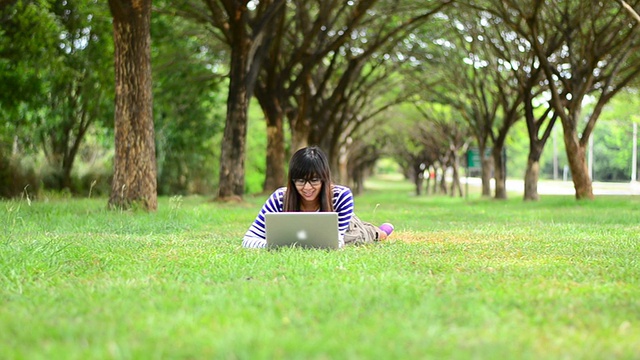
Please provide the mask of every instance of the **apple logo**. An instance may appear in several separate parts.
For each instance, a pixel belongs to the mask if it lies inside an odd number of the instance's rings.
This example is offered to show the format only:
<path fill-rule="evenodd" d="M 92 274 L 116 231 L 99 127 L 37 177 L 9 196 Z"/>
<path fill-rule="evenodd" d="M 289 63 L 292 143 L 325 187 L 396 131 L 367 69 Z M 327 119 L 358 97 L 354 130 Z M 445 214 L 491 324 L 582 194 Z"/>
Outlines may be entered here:
<path fill-rule="evenodd" d="M 307 232 L 305 230 L 301 230 L 297 232 L 297 238 L 302 241 L 306 240 L 308 236 L 307 237 Z"/>

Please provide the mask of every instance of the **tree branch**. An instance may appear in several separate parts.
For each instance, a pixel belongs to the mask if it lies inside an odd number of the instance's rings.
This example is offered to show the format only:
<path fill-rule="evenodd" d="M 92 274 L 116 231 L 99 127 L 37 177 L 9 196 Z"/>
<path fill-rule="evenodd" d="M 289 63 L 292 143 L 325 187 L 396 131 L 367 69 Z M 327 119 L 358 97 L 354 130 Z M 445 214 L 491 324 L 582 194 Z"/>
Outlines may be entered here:
<path fill-rule="evenodd" d="M 640 23 L 640 15 L 629 5 L 623 0 L 620 0 L 620 2 L 625 9 Z"/>

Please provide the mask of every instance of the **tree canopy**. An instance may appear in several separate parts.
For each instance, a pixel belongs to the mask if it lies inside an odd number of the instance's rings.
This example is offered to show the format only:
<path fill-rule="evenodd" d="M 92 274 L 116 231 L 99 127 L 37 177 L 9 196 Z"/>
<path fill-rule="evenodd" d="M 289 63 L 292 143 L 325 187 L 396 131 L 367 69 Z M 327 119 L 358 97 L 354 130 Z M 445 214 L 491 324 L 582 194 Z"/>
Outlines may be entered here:
<path fill-rule="evenodd" d="M 120 174 L 134 170 L 134 160 L 117 172 L 125 154 L 116 144 L 132 145 L 136 136 L 110 144 L 118 135 L 118 119 L 126 115 L 117 103 L 124 85 L 130 87 L 149 73 L 149 93 L 125 106 L 131 114 L 149 114 L 150 130 L 141 153 L 154 154 L 141 160 L 143 169 L 157 168 L 155 193 L 216 193 L 223 200 L 242 196 L 248 187 L 245 181 L 248 160 L 250 171 L 264 171 L 263 191 L 271 190 L 284 182 L 286 154 L 305 144 L 321 145 L 328 152 L 338 181 L 360 187 L 378 159 L 393 155 L 408 177 L 422 182 L 426 170 L 452 173 L 455 186 L 467 147 L 479 147 L 482 159 L 483 194 L 489 196 L 492 177 L 497 198 L 506 198 L 506 175 L 504 150 L 521 141 L 525 182 L 525 200 L 537 200 L 536 181 L 549 166 L 547 149 L 556 123 L 561 125 L 562 145 L 577 199 L 592 199 L 591 177 L 609 180 L 624 178 L 630 167 L 628 143 L 632 115 L 619 114 L 617 94 L 637 98 L 640 41 L 636 11 L 640 1 L 596 2 L 543 0 L 513 1 L 400 1 L 396 0 L 314 1 L 281 0 L 263 1 L 189 0 L 156 2 L 150 10 L 149 70 L 133 71 L 144 64 L 140 55 L 126 70 L 138 75 L 120 84 L 118 42 L 113 26 L 118 25 L 127 1 L 111 1 L 111 13 L 106 3 L 92 0 L 15 0 L 0 5 L 0 115 L 4 119 L 0 128 L 0 180 L 17 184 L 41 184 L 46 188 L 79 192 L 93 190 L 95 181 L 78 180 L 99 162 L 101 181 L 122 185 Z M 248 135 L 265 138 L 259 154 L 247 152 Z M 595 131 L 599 118 L 616 126 Z M 248 134 L 250 124 L 263 121 L 258 133 Z M 590 156 L 601 160 L 595 170 L 589 169 Z M 252 97 L 260 109 L 249 110 Z"/>

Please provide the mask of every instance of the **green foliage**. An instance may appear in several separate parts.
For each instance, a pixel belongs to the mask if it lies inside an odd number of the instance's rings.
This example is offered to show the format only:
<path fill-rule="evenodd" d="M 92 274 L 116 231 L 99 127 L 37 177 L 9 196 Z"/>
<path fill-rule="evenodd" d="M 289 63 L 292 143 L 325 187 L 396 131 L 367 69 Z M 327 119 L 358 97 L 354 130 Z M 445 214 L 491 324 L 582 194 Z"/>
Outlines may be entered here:
<path fill-rule="evenodd" d="M 0 157 L 0 184 L 4 184 L 0 188 L 0 198 L 11 198 L 16 197 L 24 193 L 25 190 L 32 192 L 37 192 L 40 184 L 33 170 L 21 166 L 15 159 Z"/>
<path fill-rule="evenodd" d="M 601 115 L 600 124 L 593 133 L 594 153 L 594 179 L 601 181 L 630 181 L 631 167 L 633 137 L 633 122 L 640 128 L 640 100 L 637 89 L 630 89 L 616 95 Z"/>
<path fill-rule="evenodd" d="M 526 126 L 526 124 L 522 121 L 515 124 L 510 131 L 510 136 L 507 138 L 505 146 L 506 150 L 506 167 L 507 177 L 514 178 L 523 178 L 526 170 L 528 153 L 529 151 L 529 141 Z M 541 168 L 545 165 L 541 160 Z"/>
<path fill-rule="evenodd" d="M 594 135 L 594 148 L 593 152 L 594 156 L 594 178 L 600 181 L 626 181 L 630 180 L 631 168 L 631 164 L 630 160 L 632 139 L 632 124 L 625 126 L 621 124 L 617 126 L 603 126 L 599 127 Z"/>
<path fill-rule="evenodd" d="M 636 358 L 640 331 L 634 324 L 640 310 L 638 305 L 640 273 L 637 242 L 638 197 L 600 197 L 593 201 L 576 203 L 572 196 L 543 196 L 539 202 L 472 200 L 444 197 L 411 197 L 411 184 L 377 179 L 368 183 L 369 191 L 356 199 L 356 210 L 362 219 L 376 223 L 392 220 L 397 229 L 388 242 L 336 251 L 250 250 L 240 248 L 241 239 L 265 197 L 247 197 L 247 204 L 216 204 L 203 197 L 160 197 L 158 213 L 106 211 L 103 199 L 51 200 L 47 202 L 12 201 L 0 203 L 0 340 L 5 358 L 145 358 L 150 356 L 164 358 L 458 358 L 491 359 Z"/>
<path fill-rule="evenodd" d="M 384 135 L 379 138 L 385 138 L 387 142 L 387 147 L 389 154 L 400 166 L 404 174 L 409 174 L 413 164 L 412 163 L 413 159 L 419 158 L 425 147 L 419 133 L 416 130 L 421 122 L 424 121 L 414 106 L 406 103 L 387 111 L 385 115 L 390 120 L 375 131 Z"/>
<path fill-rule="evenodd" d="M 49 1 L 18 1 L 13 4 L 4 6 L 0 15 L 0 114 L 3 125 L 0 129 L 0 153 L 10 153 L 14 137 L 28 134 L 30 129 L 24 129 L 28 118 L 25 114 L 25 105 L 34 107 L 34 111 L 41 108 L 46 84 L 43 78 L 49 60 L 55 57 L 51 50 L 55 45 L 55 40 L 51 35 L 59 32 L 59 25 L 49 11 L 50 5 Z"/>
<path fill-rule="evenodd" d="M 266 122 L 262 113 L 256 101 L 253 101 L 249 109 L 248 115 L 249 119 L 247 139 L 247 146 L 245 166 L 245 193 L 250 194 L 262 193 L 265 179 L 266 167 L 266 145 L 267 141 L 266 126 Z"/>
<path fill-rule="evenodd" d="M 47 173 L 38 174 L 52 180 L 49 185 L 57 189 L 72 186 L 70 176 L 79 146 L 83 143 L 85 134 L 92 125 L 103 126 L 113 118 L 113 46 L 111 40 L 111 24 L 106 3 L 90 0 L 50 1 L 20 1 L 3 8 L 3 35 L 0 41 L 0 82 L 4 88 L 0 97 L 0 116 L 6 119 L 6 124 L 0 131 L 1 151 L 23 160 L 43 154 L 47 162 Z"/>
<path fill-rule="evenodd" d="M 113 117 L 113 53 L 111 19 L 106 2 L 89 0 L 51 1 L 18 2 L 4 9 L 0 54 L 0 78 L 5 89 L 0 96 L 0 116 L 7 119 L 0 128 L 0 155 L 8 156 L 16 150 L 17 166 L 27 166 L 22 172 L 34 170 L 45 187 L 56 189 L 62 188 L 64 174 L 61 168 L 64 157 L 73 160 L 69 184 L 73 193 L 85 196 L 90 192 L 95 195 L 108 193 L 112 169 L 113 143 L 112 121 Z M 212 192 L 217 178 L 219 135 L 222 131 L 225 108 L 221 80 L 211 69 L 216 68 L 219 55 L 202 43 L 204 28 L 154 12 L 153 25 L 154 92 L 160 193 L 168 194 Z M 71 146 L 76 142 L 81 142 L 76 159 L 72 159 Z"/>
<path fill-rule="evenodd" d="M 82 142 L 72 166 L 70 185 L 74 194 L 95 196 L 108 193 L 113 157 L 113 52 L 110 16 L 106 2 L 91 0 L 18 0 L 2 6 L 0 18 L 0 159 L 3 165 L 0 169 L 0 195 L 19 195 L 26 183 L 37 194 L 43 186 L 61 188 L 62 158 L 73 159 L 69 146 L 78 140 Z M 154 111 L 157 141 L 159 192 L 163 194 L 214 193 L 218 179 L 220 148 L 226 108 L 225 77 L 226 50 L 208 28 L 175 15 L 172 2 L 156 1 L 152 20 L 154 88 Z M 449 95 L 467 110 L 470 104 L 460 97 L 460 89 L 446 75 L 456 78 L 473 69 L 462 61 L 470 61 L 468 50 L 458 55 L 443 30 L 455 23 L 441 13 L 389 47 L 381 47 L 362 68 L 372 82 L 378 74 L 389 75 L 383 86 L 384 93 L 362 91 L 362 106 L 349 109 L 354 118 L 364 118 L 382 104 L 407 94 L 427 93 L 427 101 L 441 101 Z M 637 90 L 615 96 L 603 113 L 594 134 L 595 180 L 628 180 L 631 154 L 630 122 L 640 122 Z M 398 153 L 417 154 L 422 145 L 409 135 L 415 134 L 415 126 L 424 122 L 416 112 L 405 106 L 384 111 L 371 125 L 364 125 L 352 134 L 352 139 L 370 142 L 392 154 L 405 170 L 410 166 Z M 372 19 L 357 24 L 349 42 L 338 50 L 335 66 L 357 55 L 375 40 L 374 34 L 384 32 L 400 24 L 407 15 L 425 11 L 437 2 L 421 5 L 391 1 L 378 1 L 367 13 Z M 264 179 L 266 139 L 262 115 L 254 103 L 251 109 L 245 171 L 246 194 L 261 192 Z M 521 178 L 526 164 L 528 145 L 524 124 L 517 124 L 507 140 L 508 176 Z M 550 140 L 541 159 L 541 178 L 552 177 L 554 150 Z M 333 12 L 320 2 L 295 3 L 308 8 L 310 18 Z M 561 132 L 556 131 L 560 172 L 567 163 Z M 342 33 L 329 31 L 320 37 L 315 35 L 308 41 L 321 43 Z M 85 133 L 80 135 L 80 121 L 91 122 Z M 371 5 L 357 2 L 345 6 L 350 9 Z M 339 20 L 346 24 L 349 11 L 340 13 Z M 380 32 L 366 32 L 367 28 L 379 25 Z M 303 41 L 292 32 L 291 42 Z M 289 10 L 294 11 L 293 2 L 288 2 Z M 352 129 L 354 124 L 349 122 L 344 128 Z M 294 93 L 293 110 L 298 99 Z"/>
<path fill-rule="evenodd" d="M 0 93 L 2 109 L 6 111 L 15 110 L 21 102 L 31 99 L 22 94 L 35 94 L 40 92 L 43 86 L 41 78 L 41 66 L 46 66 L 47 61 L 52 58 L 52 49 L 55 45 L 55 38 L 51 35 L 59 32 L 59 25 L 50 12 L 50 1 L 18 1 L 13 4 L 2 7 L 0 37 L 0 62 L 1 66 L 0 83 L 3 89 Z"/>
<path fill-rule="evenodd" d="M 154 120 L 156 132 L 156 145 L 158 166 L 159 194 L 168 194 L 211 193 L 218 179 L 215 175 L 218 165 L 218 146 L 212 139 L 218 139 L 223 130 L 226 110 L 223 79 L 211 70 L 218 67 L 221 60 L 219 55 L 213 50 L 205 28 L 176 16 L 162 12 L 153 12 L 151 30 L 153 41 L 152 56 L 154 103 Z"/>
<path fill-rule="evenodd" d="M 400 170 L 398 165 L 396 161 L 391 158 L 381 158 L 376 164 L 376 173 L 379 174 L 396 174 L 400 172 L 402 171 Z"/>

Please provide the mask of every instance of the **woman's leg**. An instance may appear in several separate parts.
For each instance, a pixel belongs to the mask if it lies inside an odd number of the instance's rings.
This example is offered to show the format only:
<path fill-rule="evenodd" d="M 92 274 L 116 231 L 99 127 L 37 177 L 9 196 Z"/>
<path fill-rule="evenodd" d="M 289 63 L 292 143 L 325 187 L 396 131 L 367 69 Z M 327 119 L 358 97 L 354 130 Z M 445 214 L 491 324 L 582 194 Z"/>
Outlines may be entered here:
<path fill-rule="evenodd" d="M 354 214 L 351 221 L 349 228 L 345 234 L 345 245 L 358 245 L 365 244 L 386 239 L 389 234 L 373 224 L 363 221 Z M 394 227 L 390 224 L 386 224 L 391 226 L 391 232 Z"/>

